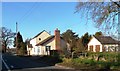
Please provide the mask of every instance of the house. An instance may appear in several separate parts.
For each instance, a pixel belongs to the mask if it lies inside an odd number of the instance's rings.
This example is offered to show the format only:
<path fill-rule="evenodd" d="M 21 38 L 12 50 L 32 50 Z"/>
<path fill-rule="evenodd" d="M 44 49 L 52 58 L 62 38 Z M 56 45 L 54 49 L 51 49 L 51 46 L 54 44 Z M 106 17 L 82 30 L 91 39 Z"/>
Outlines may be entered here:
<path fill-rule="evenodd" d="M 58 52 L 62 50 L 62 49 L 67 47 L 67 44 L 66 43 L 60 35 L 60 30 L 56 29 L 54 32 L 54 35 L 50 35 L 47 31 L 44 30 L 30 40 L 30 44 L 28 46 L 27 44 L 27 49 L 28 55 L 50 55 L 54 53 L 52 52 Z"/>
<path fill-rule="evenodd" d="M 118 41 L 114 40 L 112 37 L 108 36 L 93 36 L 89 42 L 88 45 L 88 51 L 95 52 L 105 52 L 114 51 L 118 51 Z"/>

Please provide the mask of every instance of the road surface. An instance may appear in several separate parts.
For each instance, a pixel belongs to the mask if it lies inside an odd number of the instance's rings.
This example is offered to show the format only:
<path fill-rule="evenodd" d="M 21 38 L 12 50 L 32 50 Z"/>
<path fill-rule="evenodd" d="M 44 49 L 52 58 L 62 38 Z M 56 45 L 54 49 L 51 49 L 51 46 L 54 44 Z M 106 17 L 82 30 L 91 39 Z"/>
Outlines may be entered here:
<path fill-rule="evenodd" d="M 21 70 L 19 71 L 23 70 L 28 71 L 26 70 L 31 70 L 35 71 L 36 70 L 40 71 L 41 70 L 42 71 L 42 69 L 63 69 L 58 67 L 57 67 L 53 65 L 46 64 L 45 62 L 37 61 L 34 59 L 31 58 L 33 57 L 22 57 L 7 53 L 3 54 L 2 55 L 2 71 L 6 71 L 7 69 L 9 71 L 14 70 L 12 71 L 17 70 Z"/>

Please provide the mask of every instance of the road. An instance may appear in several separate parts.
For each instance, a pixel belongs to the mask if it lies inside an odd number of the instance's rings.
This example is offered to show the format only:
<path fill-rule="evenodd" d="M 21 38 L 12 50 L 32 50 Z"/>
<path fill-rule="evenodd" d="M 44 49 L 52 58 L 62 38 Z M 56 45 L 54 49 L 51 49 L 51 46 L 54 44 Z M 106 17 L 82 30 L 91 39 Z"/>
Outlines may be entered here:
<path fill-rule="evenodd" d="M 63 69 L 58 67 L 57 67 L 53 65 L 50 65 L 44 62 L 35 60 L 35 58 L 29 57 L 22 57 L 11 54 L 5 53 L 6 54 L 2 54 L 2 71 L 10 70 L 8 71 L 14 70 L 12 71 L 17 70 L 21 70 L 19 71 L 23 70 L 27 71 L 25 70 L 31 70 L 36 71 L 34 70 L 39 70 L 39 71 L 43 69 Z"/>

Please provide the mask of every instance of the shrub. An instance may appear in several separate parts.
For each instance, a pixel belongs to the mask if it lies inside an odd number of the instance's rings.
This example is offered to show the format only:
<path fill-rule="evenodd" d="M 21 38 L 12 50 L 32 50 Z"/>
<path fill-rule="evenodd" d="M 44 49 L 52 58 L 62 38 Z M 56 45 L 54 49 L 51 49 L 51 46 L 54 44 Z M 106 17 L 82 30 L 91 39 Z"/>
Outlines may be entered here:
<path fill-rule="evenodd" d="M 120 56 L 119 58 L 120 54 L 115 53 L 111 52 L 105 52 L 103 53 L 88 53 L 88 57 L 80 58 L 73 58 L 75 59 L 69 58 L 63 58 L 63 64 L 66 66 L 77 68 L 77 69 L 81 68 L 85 69 L 83 68 L 93 69 L 91 68 L 97 69 L 95 68 L 100 69 L 119 69 L 120 67 L 120 60 L 119 62 L 120 58 Z M 99 56 L 97 57 L 101 58 L 101 60 L 96 61 L 94 57 L 97 56 L 95 57 Z M 105 60 L 106 61 L 102 60 L 102 59 L 103 57 Z M 118 61 L 115 61 L 116 60 Z"/>
<path fill-rule="evenodd" d="M 88 57 L 90 57 L 95 60 L 96 58 L 94 57 L 98 57 L 98 62 L 100 58 L 104 58 L 107 62 L 111 62 L 120 61 L 120 52 L 119 54 L 115 52 L 95 52 L 97 53 L 93 52 L 88 52 Z"/>
<path fill-rule="evenodd" d="M 72 59 L 72 64 L 75 65 L 79 65 L 83 63 L 82 59 L 78 58 L 74 58 L 76 59 Z"/>

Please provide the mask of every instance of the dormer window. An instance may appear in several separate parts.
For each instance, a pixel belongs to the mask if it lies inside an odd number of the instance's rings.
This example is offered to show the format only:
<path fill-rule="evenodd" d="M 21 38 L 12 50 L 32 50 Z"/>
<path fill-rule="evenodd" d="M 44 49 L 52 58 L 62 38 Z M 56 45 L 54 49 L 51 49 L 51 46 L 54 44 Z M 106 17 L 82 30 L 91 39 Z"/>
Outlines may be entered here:
<path fill-rule="evenodd" d="M 41 40 L 41 38 L 38 39 Z"/>

